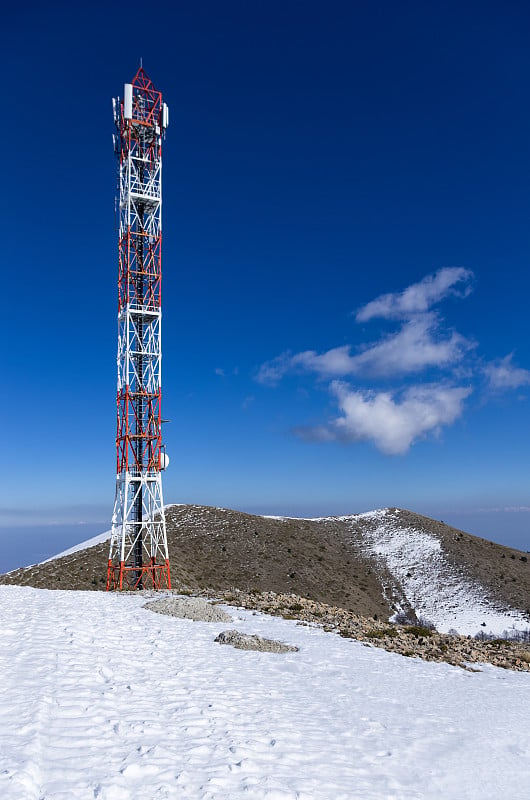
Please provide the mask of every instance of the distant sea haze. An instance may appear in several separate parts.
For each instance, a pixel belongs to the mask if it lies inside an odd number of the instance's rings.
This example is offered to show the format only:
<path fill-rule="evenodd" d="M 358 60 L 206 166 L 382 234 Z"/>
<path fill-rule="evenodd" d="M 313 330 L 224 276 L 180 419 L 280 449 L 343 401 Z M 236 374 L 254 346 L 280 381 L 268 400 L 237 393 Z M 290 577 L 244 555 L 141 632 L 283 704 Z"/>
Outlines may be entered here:
<path fill-rule="evenodd" d="M 20 567 L 38 563 L 57 554 L 106 530 L 110 527 L 109 520 L 104 521 L 78 524 L 40 525 L 13 527 L 0 527 L 0 573 L 4 573 Z"/>
<path fill-rule="evenodd" d="M 425 512 L 429 516 L 441 519 L 447 524 L 472 534 L 518 550 L 530 551 L 530 512 L 525 510 L 518 511 L 504 510 L 497 510 L 493 511 L 441 512 L 437 514 Z"/>

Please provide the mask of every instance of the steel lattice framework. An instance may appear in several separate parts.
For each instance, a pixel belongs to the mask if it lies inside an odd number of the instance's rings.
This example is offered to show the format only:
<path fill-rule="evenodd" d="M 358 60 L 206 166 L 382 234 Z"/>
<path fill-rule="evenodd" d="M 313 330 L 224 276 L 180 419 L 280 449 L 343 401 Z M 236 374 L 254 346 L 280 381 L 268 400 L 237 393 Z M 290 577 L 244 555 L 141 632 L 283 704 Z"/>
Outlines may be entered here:
<path fill-rule="evenodd" d="M 119 214 L 117 432 L 116 440 L 117 458 L 116 490 L 107 578 L 107 589 L 171 588 L 161 473 L 167 462 L 161 434 L 161 337 L 162 141 L 168 122 L 168 108 L 141 66 L 131 84 L 125 84 L 123 99 L 113 100 L 115 122 L 117 130 L 114 140 L 118 164 Z"/>

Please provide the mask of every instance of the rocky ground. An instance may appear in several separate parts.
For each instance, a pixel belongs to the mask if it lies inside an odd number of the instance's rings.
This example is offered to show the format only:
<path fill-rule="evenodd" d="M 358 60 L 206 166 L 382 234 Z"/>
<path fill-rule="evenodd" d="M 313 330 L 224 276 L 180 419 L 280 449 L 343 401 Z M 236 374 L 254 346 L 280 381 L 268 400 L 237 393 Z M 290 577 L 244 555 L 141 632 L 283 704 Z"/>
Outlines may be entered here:
<path fill-rule="evenodd" d="M 489 663 L 502 668 L 520 671 L 530 671 L 530 644 L 512 642 L 504 640 L 479 641 L 471 637 L 442 634 L 419 625 L 396 625 L 358 615 L 341 608 L 320 603 L 291 594 L 277 594 L 273 592 L 243 592 L 235 590 L 217 597 L 217 601 L 297 620 L 302 624 L 317 624 L 327 631 L 334 632 L 342 636 L 365 642 L 369 646 L 379 647 L 410 657 L 419 657 L 428 661 L 444 662 L 470 670 L 475 669 L 481 664 Z M 214 592 L 205 592 L 210 596 L 214 597 Z"/>

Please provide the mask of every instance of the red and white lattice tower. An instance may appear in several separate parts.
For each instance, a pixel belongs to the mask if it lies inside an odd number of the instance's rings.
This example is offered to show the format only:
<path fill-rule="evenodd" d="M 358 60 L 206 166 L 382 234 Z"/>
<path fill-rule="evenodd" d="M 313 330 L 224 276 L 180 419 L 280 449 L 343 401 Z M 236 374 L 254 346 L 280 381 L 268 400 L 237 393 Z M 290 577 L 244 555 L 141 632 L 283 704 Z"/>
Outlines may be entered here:
<path fill-rule="evenodd" d="M 161 343 L 162 141 L 168 123 L 168 108 L 141 66 L 131 84 L 125 84 L 123 99 L 112 100 L 117 133 L 114 138 L 119 172 L 119 252 L 118 291 L 117 467 L 116 489 L 107 577 L 107 589 L 171 588 L 162 487 L 162 471 L 167 465 L 161 434 Z"/>

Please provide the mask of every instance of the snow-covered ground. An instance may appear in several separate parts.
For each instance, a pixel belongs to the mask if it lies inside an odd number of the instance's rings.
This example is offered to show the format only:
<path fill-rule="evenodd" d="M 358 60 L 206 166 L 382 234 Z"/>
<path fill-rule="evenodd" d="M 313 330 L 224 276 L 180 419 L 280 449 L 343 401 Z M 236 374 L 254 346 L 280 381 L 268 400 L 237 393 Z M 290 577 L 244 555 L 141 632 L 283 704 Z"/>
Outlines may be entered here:
<path fill-rule="evenodd" d="M 290 621 L 232 609 L 235 623 L 204 623 L 167 617 L 143 609 L 146 597 L 92 592 L 66 592 L 2 586 L 0 592 L 2 702 L 0 706 L 0 797 L 6 800 L 153 800 L 236 800 L 240 799 L 315 800 L 526 800 L 530 783 L 529 675 L 486 666 L 477 674 L 447 665 L 410 659 Z M 241 651 L 214 642 L 215 635 L 229 627 L 298 645 L 300 651 L 282 655 Z"/>
<path fill-rule="evenodd" d="M 355 525 L 359 521 L 371 523 L 363 527 L 363 542 L 370 553 L 386 566 L 402 588 L 416 613 L 432 621 L 439 631 L 446 632 L 453 629 L 464 635 L 474 635 L 481 630 L 499 635 L 513 627 L 519 630 L 527 630 L 529 622 L 522 612 L 513 609 L 500 607 L 499 603 L 488 597 L 484 587 L 461 574 L 449 563 L 442 550 L 440 540 L 433 534 L 397 524 L 395 513 L 386 508 L 357 515 L 337 518 Z"/>

